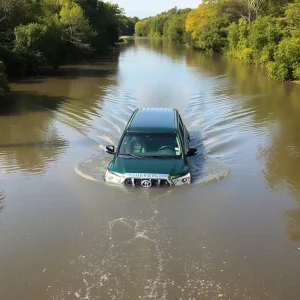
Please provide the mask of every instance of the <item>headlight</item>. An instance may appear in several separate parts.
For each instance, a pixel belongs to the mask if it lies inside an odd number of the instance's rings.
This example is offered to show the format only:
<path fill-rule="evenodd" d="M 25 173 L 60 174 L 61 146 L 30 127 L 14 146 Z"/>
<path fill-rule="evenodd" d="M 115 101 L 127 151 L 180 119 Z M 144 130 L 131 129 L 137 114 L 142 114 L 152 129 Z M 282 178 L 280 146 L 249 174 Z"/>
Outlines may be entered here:
<path fill-rule="evenodd" d="M 108 182 L 114 183 L 118 184 L 122 182 L 123 178 L 123 175 L 118 173 L 113 173 L 107 170 L 105 174 L 105 180 Z"/>
<path fill-rule="evenodd" d="M 173 179 L 172 180 L 175 185 L 179 185 L 190 184 L 191 182 L 191 176 L 189 172 L 188 174 L 187 174 L 184 176 Z"/>

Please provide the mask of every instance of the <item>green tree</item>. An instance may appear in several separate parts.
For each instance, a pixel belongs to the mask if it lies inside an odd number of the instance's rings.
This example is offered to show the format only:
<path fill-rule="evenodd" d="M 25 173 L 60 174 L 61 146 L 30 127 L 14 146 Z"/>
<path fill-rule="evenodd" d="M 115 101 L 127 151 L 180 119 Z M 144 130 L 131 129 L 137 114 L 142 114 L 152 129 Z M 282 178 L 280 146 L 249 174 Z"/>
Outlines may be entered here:
<path fill-rule="evenodd" d="M 285 17 L 288 25 L 287 29 L 289 30 L 290 35 L 296 37 L 300 37 L 300 0 L 295 0 L 295 1 L 287 5 L 285 12 Z"/>
<path fill-rule="evenodd" d="M 152 37 L 162 37 L 164 33 L 164 26 L 168 19 L 168 16 L 157 16 L 151 19 L 150 31 L 149 35 Z"/>
<path fill-rule="evenodd" d="M 135 35 L 140 36 L 148 36 L 158 38 L 162 38 L 162 37 L 171 41 L 178 42 L 185 42 L 185 21 L 188 14 L 191 10 L 190 8 L 184 9 L 177 9 L 177 6 L 167 11 L 161 13 L 153 17 L 151 17 L 138 21 L 135 25 Z"/>
<path fill-rule="evenodd" d="M 63 39 L 68 43 L 77 51 L 85 52 L 89 52 L 92 50 L 90 42 L 91 38 L 95 35 L 89 23 L 87 18 L 86 18 L 82 9 L 79 5 L 74 2 L 65 1 L 63 5 L 61 10 L 59 14 L 60 19 L 59 20 L 62 26 L 63 30 Z"/>
<path fill-rule="evenodd" d="M 151 17 L 147 19 L 143 19 L 136 23 L 135 28 L 135 34 L 138 36 L 146 36 L 150 34 Z"/>
<path fill-rule="evenodd" d="M 242 17 L 248 19 L 249 17 L 249 8 L 246 0 L 226 0 L 228 1 L 223 1 L 218 4 L 216 16 L 219 18 L 225 18 L 228 22 L 229 23 L 236 22 Z"/>
<path fill-rule="evenodd" d="M 218 7 L 217 3 L 210 1 L 204 0 L 198 7 L 198 8 L 192 10 L 188 15 L 186 21 L 186 31 L 191 33 L 192 38 L 197 39 L 197 35 L 201 32 L 202 28 L 208 25 L 211 20 L 216 17 Z"/>
<path fill-rule="evenodd" d="M 248 21 L 244 18 L 240 18 L 237 24 L 235 23 L 231 23 L 228 28 L 228 43 L 227 52 L 231 55 L 237 58 L 244 60 L 249 63 L 252 62 L 252 50 L 249 46 L 249 26 Z"/>
<path fill-rule="evenodd" d="M 122 9 L 116 4 L 107 3 L 102 1 L 99 1 L 96 8 L 90 8 L 88 11 L 88 18 L 90 22 L 91 26 L 96 34 L 92 37 L 91 42 L 92 47 L 96 50 L 97 53 L 101 53 L 107 51 L 108 47 L 112 46 L 119 41 L 120 33 L 120 27 L 121 21 L 124 15 L 123 9 Z"/>
<path fill-rule="evenodd" d="M 8 75 L 15 75 L 26 74 L 37 69 L 39 65 L 48 65 L 57 67 L 69 59 L 79 59 L 83 56 L 105 52 L 119 40 L 120 33 L 121 21 L 125 18 L 123 10 L 117 5 L 96 0 L 0 0 L 0 59 L 4 62 Z M 133 30 L 133 25 L 130 22 L 135 20 L 130 18 L 128 30 Z"/>
<path fill-rule="evenodd" d="M 300 38 L 296 37 L 289 38 L 285 38 L 279 43 L 278 48 L 275 54 L 275 61 L 268 64 L 268 70 L 271 77 L 275 79 L 282 80 L 300 80 Z"/>
<path fill-rule="evenodd" d="M 253 22 L 249 28 L 249 46 L 252 50 L 252 58 L 255 63 L 261 64 L 270 61 L 274 60 L 274 53 L 276 52 L 279 43 L 283 36 L 283 28 L 281 27 L 281 23 L 277 21 L 274 17 L 270 16 L 265 16 L 263 17 L 259 17 Z"/>
<path fill-rule="evenodd" d="M 177 14 L 175 15 L 174 15 L 165 23 L 163 36 L 169 40 L 173 42 L 182 43 L 184 42 L 185 26 L 185 22 L 187 14 Z"/>
<path fill-rule="evenodd" d="M 124 16 L 120 18 L 120 34 L 123 35 L 133 35 L 135 32 L 135 24 L 139 21 L 138 17 L 132 17 L 134 18 Z"/>
<path fill-rule="evenodd" d="M 42 50 L 44 46 L 44 40 L 47 29 L 45 25 L 34 23 L 29 23 L 31 24 L 17 26 L 14 31 L 16 37 L 14 50 L 19 56 L 23 58 L 25 68 L 37 71 L 37 66 L 46 64 L 46 59 Z"/>
<path fill-rule="evenodd" d="M 227 44 L 227 32 L 226 28 L 228 24 L 227 22 L 228 21 L 223 18 L 216 18 L 210 21 L 210 23 L 203 27 L 201 31 L 197 36 L 195 40 L 195 47 L 197 47 L 204 50 L 216 52 L 221 52 L 223 49 Z"/>
<path fill-rule="evenodd" d="M 0 0 L 0 22 L 7 22 L 11 20 L 13 16 L 14 15 L 16 14 L 16 10 L 20 9 L 19 8 L 24 6 L 25 0 Z"/>

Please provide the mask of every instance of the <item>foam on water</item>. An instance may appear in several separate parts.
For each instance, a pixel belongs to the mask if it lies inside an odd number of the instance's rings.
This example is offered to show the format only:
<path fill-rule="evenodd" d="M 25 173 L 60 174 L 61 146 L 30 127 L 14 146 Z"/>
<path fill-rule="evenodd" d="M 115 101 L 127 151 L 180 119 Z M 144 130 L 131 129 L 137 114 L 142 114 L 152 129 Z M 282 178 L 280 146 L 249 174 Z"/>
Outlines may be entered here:
<path fill-rule="evenodd" d="M 176 247 L 171 236 L 177 237 L 178 233 L 167 232 L 162 223 L 159 212 L 155 208 L 155 199 L 148 198 L 152 216 L 146 219 L 133 219 L 129 217 L 118 218 L 107 222 L 105 228 L 105 237 L 100 240 L 96 238 L 87 243 L 80 245 L 81 254 L 73 260 L 69 261 L 70 265 L 76 272 L 72 280 L 68 279 L 70 286 L 58 291 L 51 300 L 72 299 L 140 299 L 144 300 L 151 299 L 201 299 L 206 300 L 217 299 L 248 300 L 257 298 L 250 295 L 254 289 L 262 288 L 265 300 L 275 299 L 264 290 L 263 283 L 248 276 L 245 290 L 236 283 L 224 276 L 222 280 L 215 274 L 226 273 L 226 262 L 229 249 L 224 249 L 222 255 L 223 263 L 219 264 L 214 256 L 214 249 L 219 246 L 217 242 L 210 239 L 204 234 L 196 243 L 192 235 L 182 236 L 182 243 L 188 244 L 191 240 L 196 251 L 190 251 L 188 247 L 182 251 L 173 251 Z M 148 194 L 144 194 L 140 200 L 147 198 Z M 178 270 L 174 273 L 175 266 L 179 266 Z"/>

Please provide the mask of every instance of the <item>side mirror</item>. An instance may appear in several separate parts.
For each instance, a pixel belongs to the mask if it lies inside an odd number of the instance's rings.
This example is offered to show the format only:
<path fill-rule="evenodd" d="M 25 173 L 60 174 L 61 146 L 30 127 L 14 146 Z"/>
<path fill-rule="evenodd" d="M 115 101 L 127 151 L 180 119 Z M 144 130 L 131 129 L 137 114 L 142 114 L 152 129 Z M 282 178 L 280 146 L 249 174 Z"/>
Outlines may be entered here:
<path fill-rule="evenodd" d="M 193 156 L 197 154 L 197 149 L 195 148 L 189 148 L 187 152 L 187 153 L 188 158 L 189 156 Z"/>
<path fill-rule="evenodd" d="M 115 147 L 112 145 L 107 145 L 106 148 L 106 152 L 110 154 L 114 154 L 115 152 Z"/>

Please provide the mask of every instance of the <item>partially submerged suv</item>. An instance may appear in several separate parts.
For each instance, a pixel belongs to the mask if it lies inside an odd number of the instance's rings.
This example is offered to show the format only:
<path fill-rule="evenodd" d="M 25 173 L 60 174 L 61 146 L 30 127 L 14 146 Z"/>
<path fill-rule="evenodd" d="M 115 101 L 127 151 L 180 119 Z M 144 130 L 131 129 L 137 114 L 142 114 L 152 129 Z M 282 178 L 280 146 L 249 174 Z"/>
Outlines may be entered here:
<path fill-rule="evenodd" d="M 122 185 L 147 188 L 152 187 L 164 187 L 174 185 L 181 185 L 191 183 L 190 166 L 186 157 L 195 155 L 197 151 L 195 148 L 189 148 L 190 135 L 182 121 L 179 113 L 176 109 L 156 108 L 142 108 L 134 111 L 121 137 L 119 144 L 116 149 L 111 145 L 106 146 L 106 152 L 114 155 L 113 159 L 109 164 L 105 176 L 105 181 Z"/>

